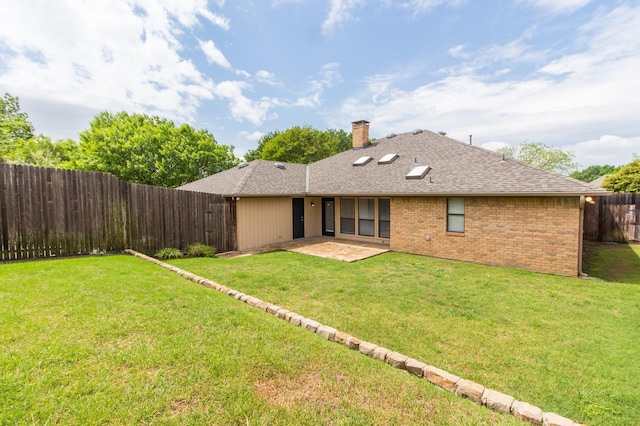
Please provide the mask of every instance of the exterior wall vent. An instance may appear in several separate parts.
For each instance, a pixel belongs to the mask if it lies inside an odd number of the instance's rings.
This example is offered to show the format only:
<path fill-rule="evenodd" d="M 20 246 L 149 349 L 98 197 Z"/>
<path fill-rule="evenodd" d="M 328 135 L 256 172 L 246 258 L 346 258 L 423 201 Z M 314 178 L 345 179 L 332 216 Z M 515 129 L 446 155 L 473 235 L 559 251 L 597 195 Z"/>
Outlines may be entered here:
<path fill-rule="evenodd" d="M 370 156 L 364 156 L 357 159 L 357 160 L 353 162 L 353 166 L 363 166 L 370 162 L 372 159 L 372 157 Z"/>
<path fill-rule="evenodd" d="M 285 164 L 277 162 L 273 165 L 278 168 L 282 170 L 285 170 L 286 168 Z"/>
<path fill-rule="evenodd" d="M 429 166 L 416 166 L 406 175 L 406 179 L 423 179 L 430 170 L 432 168 Z"/>
<path fill-rule="evenodd" d="M 384 156 L 379 160 L 378 159 L 378 164 L 389 164 L 393 162 L 394 160 L 398 158 L 398 154 L 392 153 L 391 154 L 387 154 Z"/>

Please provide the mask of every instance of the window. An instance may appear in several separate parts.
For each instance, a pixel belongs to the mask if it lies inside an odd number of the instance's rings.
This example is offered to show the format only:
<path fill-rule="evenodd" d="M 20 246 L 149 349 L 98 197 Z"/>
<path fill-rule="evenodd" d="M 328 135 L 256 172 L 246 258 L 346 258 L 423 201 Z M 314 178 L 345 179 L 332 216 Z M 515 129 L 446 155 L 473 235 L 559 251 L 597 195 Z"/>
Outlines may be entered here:
<path fill-rule="evenodd" d="M 354 161 L 353 166 L 363 166 L 369 163 L 372 159 L 372 157 L 368 156 L 363 156 Z"/>
<path fill-rule="evenodd" d="M 398 158 L 398 155 L 394 153 L 390 153 L 392 154 L 387 154 L 383 156 L 379 161 L 378 159 L 378 164 L 389 164 L 393 162 L 394 160 Z"/>
<path fill-rule="evenodd" d="M 453 232 L 464 233 L 464 218 L 465 208 L 464 198 L 447 198 L 447 232 Z"/>
<path fill-rule="evenodd" d="M 340 232 L 346 234 L 355 234 L 355 198 L 342 198 L 340 206 L 340 225 L 341 227 Z"/>
<path fill-rule="evenodd" d="M 359 210 L 358 214 L 359 220 L 359 235 L 368 236 L 374 236 L 375 227 L 374 204 L 374 198 L 359 198 Z"/>
<path fill-rule="evenodd" d="M 406 175 L 406 179 L 423 179 L 425 176 L 430 170 L 430 166 L 416 166 Z"/>
<path fill-rule="evenodd" d="M 390 238 L 390 198 L 380 198 L 378 202 L 379 218 L 379 238 Z"/>

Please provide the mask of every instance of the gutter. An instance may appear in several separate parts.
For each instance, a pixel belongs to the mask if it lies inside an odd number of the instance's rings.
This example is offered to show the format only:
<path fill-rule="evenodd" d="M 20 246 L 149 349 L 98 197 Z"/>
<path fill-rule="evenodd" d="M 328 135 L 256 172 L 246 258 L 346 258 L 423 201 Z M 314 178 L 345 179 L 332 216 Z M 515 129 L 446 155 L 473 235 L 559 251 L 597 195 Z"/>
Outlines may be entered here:
<path fill-rule="evenodd" d="M 579 205 L 580 209 L 579 216 L 579 236 L 578 259 L 578 263 L 577 268 L 579 277 L 587 278 L 589 275 L 583 272 L 582 268 L 583 266 L 583 258 L 584 236 L 584 222 L 585 200 L 585 196 L 581 196 Z"/>

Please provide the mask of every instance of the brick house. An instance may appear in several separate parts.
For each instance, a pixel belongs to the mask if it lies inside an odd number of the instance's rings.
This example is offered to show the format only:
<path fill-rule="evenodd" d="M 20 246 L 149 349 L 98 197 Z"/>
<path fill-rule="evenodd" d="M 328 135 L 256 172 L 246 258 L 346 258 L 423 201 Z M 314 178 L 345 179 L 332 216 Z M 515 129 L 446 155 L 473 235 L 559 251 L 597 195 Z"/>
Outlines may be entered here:
<path fill-rule="evenodd" d="M 322 235 L 387 244 L 396 251 L 565 275 L 581 274 L 583 209 L 586 196 L 608 194 L 582 182 L 528 165 L 481 148 L 457 141 L 439 133 L 423 130 L 388 136 L 369 144 L 369 122 L 353 122 L 353 149 L 308 165 L 257 160 L 185 185 L 181 189 L 222 194 L 236 202 L 238 249 L 246 249 L 272 243 Z"/>

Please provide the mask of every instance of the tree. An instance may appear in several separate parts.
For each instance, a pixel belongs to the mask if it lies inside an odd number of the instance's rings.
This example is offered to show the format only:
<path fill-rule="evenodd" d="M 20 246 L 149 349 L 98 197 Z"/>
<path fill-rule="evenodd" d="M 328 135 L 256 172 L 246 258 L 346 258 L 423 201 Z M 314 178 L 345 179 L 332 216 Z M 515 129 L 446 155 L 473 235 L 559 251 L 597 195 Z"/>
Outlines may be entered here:
<path fill-rule="evenodd" d="M 640 159 L 635 159 L 635 160 L 623 167 L 613 174 L 609 175 L 604 181 L 602 187 L 608 190 L 620 193 L 635 193 L 640 192 Z"/>
<path fill-rule="evenodd" d="M 196 130 L 187 124 L 176 127 L 173 122 L 156 116 L 151 117 L 143 114 L 129 114 L 125 112 L 114 114 L 103 112 L 95 116 L 88 129 L 81 132 L 78 155 L 71 159 L 71 165 L 75 168 L 82 170 L 109 172 L 129 182 L 169 187 L 175 187 L 230 168 L 237 164 L 238 160 L 233 153 L 233 146 L 218 145 L 212 134 L 205 130 Z"/>
<path fill-rule="evenodd" d="M 8 154 L 12 152 L 16 144 L 33 138 L 34 128 L 28 118 L 27 114 L 20 111 L 19 99 L 10 95 L 8 92 L 0 99 L 0 160 L 6 160 Z"/>
<path fill-rule="evenodd" d="M 570 177 L 586 182 L 591 182 L 597 179 L 602 176 L 614 173 L 621 168 L 619 166 L 605 165 L 592 165 L 581 171 L 576 171 L 571 173 Z"/>
<path fill-rule="evenodd" d="M 570 151 L 564 151 L 560 148 L 552 147 L 540 142 L 524 142 L 517 149 L 513 147 L 506 147 L 498 149 L 497 152 L 526 163 L 551 171 L 558 173 L 567 174 L 577 169 L 578 165 L 574 160 L 575 154 Z"/>
<path fill-rule="evenodd" d="M 19 98 L 6 93 L 0 100 L 0 161 L 46 167 L 60 167 L 63 163 L 68 162 L 73 153 L 77 148 L 76 142 L 70 140 L 64 141 L 52 142 L 50 138 L 42 134 L 34 135 L 34 127 L 25 112 L 20 112 Z"/>
<path fill-rule="evenodd" d="M 31 138 L 17 140 L 13 145 L 11 151 L 6 154 L 5 160 L 12 163 L 32 165 L 42 167 L 57 167 L 66 168 L 64 165 L 69 161 L 73 154 L 77 149 L 77 144 L 72 140 L 63 140 L 53 143 L 48 136 L 38 135 Z"/>
<path fill-rule="evenodd" d="M 244 156 L 244 160 L 248 162 L 254 160 L 261 159 L 262 152 L 264 145 L 276 136 L 282 132 L 280 130 L 276 130 L 268 133 L 262 136 L 258 141 L 257 147 L 253 150 L 248 150 Z"/>
<path fill-rule="evenodd" d="M 275 131 L 262 137 L 256 149 L 247 153 L 245 159 L 249 161 L 258 158 L 265 160 L 280 161 L 304 164 L 308 164 L 333 155 L 351 148 L 351 135 L 342 130 L 330 129 L 322 132 L 310 126 L 296 126 L 284 131 Z"/>

